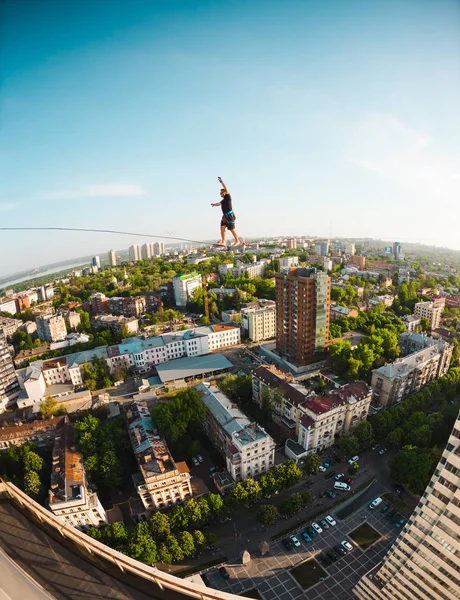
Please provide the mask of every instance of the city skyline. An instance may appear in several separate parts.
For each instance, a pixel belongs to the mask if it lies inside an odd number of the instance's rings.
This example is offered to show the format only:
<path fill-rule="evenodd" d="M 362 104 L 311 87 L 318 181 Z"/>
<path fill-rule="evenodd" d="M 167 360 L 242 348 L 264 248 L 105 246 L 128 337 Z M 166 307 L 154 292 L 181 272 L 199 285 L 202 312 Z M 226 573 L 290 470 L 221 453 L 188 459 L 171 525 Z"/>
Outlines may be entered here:
<path fill-rule="evenodd" d="M 460 146 L 456 135 L 460 122 L 455 100 L 460 94 L 459 5 L 443 3 L 389 1 L 380 5 L 361 1 L 345 6 L 337 1 L 307 3 L 292 1 L 267 3 L 181 2 L 113 1 L 109 13 L 102 2 L 40 2 L 2 2 L 2 67 L 4 83 L 1 99 L 2 121 L 0 140 L 3 170 L 0 188 L 0 222 L 5 226 L 95 226 L 207 240 L 219 237 L 219 211 L 209 204 L 219 200 L 217 175 L 221 175 L 232 191 L 239 232 L 243 238 L 278 234 L 328 237 L 332 220 L 333 236 L 386 238 L 460 249 L 455 217 L 460 212 L 456 203 L 460 190 Z M 42 264 L 85 254 L 107 252 L 107 248 L 130 245 L 117 236 L 90 236 L 80 233 L 1 232 L 0 251 L 9 258 L 8 273 L 31 267 L 31 247 L 35 261 Z"/>

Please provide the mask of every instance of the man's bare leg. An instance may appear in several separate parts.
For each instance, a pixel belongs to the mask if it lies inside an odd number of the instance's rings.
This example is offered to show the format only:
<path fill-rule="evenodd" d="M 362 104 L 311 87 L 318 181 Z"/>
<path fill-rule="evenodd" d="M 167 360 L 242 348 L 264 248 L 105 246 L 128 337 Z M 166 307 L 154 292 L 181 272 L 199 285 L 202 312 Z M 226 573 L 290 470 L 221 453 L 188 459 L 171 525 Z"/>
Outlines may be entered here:
<path fill-rule="evenodd" d="M 221 225 L 220 229 L 221 233 L 221 237 L 220 241 L 218 241 L 216 245 L 220 245 L 224 246 L 225 244 L 225 235 L 226 227 L 225 225 Z"/>
<path fill-rule="evenodd" d="M 237 245 L 247 246 L 248 244 L 239 238 L 238 234 L 237 234 L 236 230 L 231 230 L 231 232 L 235 240 L 233 244 L 232 242 L 232 246 L 239 246 Z"/>

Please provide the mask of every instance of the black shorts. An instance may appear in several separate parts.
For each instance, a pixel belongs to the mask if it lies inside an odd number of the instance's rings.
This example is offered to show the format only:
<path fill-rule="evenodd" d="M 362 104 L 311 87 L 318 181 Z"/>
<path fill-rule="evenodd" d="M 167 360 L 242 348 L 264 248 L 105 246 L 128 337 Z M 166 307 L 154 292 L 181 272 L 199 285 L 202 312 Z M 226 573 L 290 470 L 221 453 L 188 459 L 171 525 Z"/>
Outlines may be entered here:
<path fill-rule="evenodd" d="M 225 226 L 227 230 L 231 231 L 235 229 L 235 224 L 236 216 L 233 212 L 233 214 L 227 216 L 223 216 L 221 222 L 221 226 Z"/>

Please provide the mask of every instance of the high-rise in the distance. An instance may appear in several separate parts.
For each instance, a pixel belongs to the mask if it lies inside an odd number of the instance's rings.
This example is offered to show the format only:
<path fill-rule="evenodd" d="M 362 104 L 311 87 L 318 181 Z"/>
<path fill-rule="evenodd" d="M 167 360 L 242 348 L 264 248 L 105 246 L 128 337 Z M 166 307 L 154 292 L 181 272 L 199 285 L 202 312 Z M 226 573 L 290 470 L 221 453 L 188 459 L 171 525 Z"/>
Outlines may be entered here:
<path fill-rule="evenodd" d="M 91 266 L 95 267 L 98 269 L 100 269 L 100 260 L 99 256 L 94 256 L 91 261 Z"/>
<path fill-rule="evenodd" d="M 8 344 L 2 327 L 0 327 L 0 412 L 4 411 L 9 401 L 12 400 L 18 396 L 20 390 L 18 381 L 16 375 L 14 365 L 8 348 Z"/>
<path fill-rule="evenodd" d="M 400 242 L 394 242 L 393 245 L 393 252 L 394 260 L 399 260 L 401 257 L 401 246 Z"/>
<path fill-rule="evenodd" d="M 383 561 L 361 579 L 354 590 L 355 595 L 361 600 L 404 600 L 408 598 L 419 600 L 454 600 L 460 598 L 460 579 L 458 575 L 460 565 L 460 416 L 459 414 L 446 447 L 428 486 L 400 536 L 391 548 Z"/>
<path fill-rule="evenodd" d="M 141 254 L 141 246 L 137 244 L 135 244 L 129 247 L 129 261 L 132 262 L 136 262 L 140 260 L 141 260 L 142 255 Z"/>
<path fill-rule="evenodd" d="M 117 257 L 115 251 L 112 249 L 111 249 L 108 254 L 109 264 L 112 267 L 117 266 Z"/>
<path fill-rule="evenodd" d="M 305 365 L 314 362 L 323 352 L 328 339 L 329 331 L 330 299 L 331 281 L 325 272 L 314 269 L 300 268 L 295 268 L 286 273 L 276 274 L 277 352 L 299 365 Z"/>

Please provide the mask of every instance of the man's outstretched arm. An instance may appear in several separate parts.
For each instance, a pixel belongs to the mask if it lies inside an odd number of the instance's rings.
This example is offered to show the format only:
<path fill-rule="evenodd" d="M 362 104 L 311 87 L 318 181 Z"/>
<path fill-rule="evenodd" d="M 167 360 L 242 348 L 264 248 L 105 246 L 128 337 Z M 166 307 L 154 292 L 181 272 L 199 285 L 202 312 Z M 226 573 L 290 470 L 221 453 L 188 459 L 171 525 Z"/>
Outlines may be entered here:
<path fill-rule="evenodd" d="M 218 176 L 218 181 L 219 181 L 222 187 L 225 191 L 227 193 L 228 193 L 228 189 L 226 185 L 220 176 L 219 178 Z"/>

